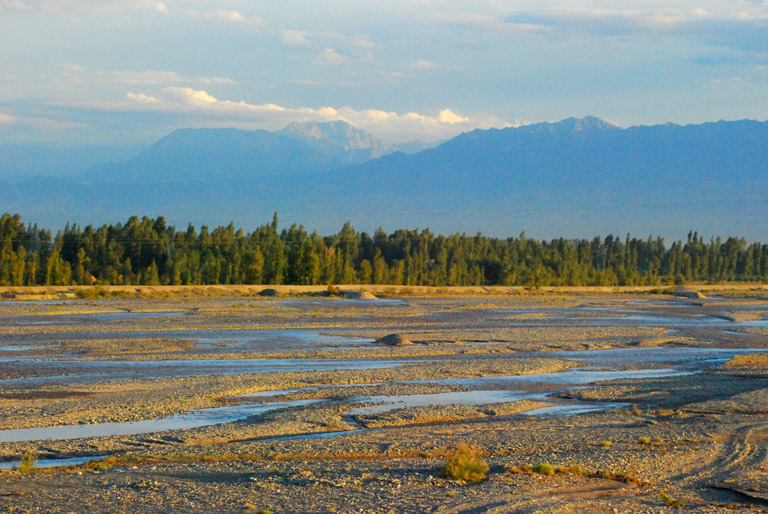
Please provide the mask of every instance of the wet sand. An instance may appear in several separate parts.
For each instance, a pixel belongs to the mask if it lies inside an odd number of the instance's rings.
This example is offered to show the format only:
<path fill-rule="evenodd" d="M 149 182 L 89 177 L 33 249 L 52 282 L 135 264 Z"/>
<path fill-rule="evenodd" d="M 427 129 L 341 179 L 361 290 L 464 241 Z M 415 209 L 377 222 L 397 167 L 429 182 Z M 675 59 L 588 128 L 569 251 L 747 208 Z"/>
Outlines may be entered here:
<path fill-rule="evenodd" d="M 556 294 L 387 298 L 386 302 L 304 297 L 266 298 L 246 294 L 0 303 L 0 436 L 24 429 L 68 426 L 31 435 L 0 442 L 0 460 L 14 463 L 27 453 L 39 459 L 106 458 L 63 468 L 0 471 L 0 512 L 241 512 L 265 510 L 285 512 L 673 512 L 676 500 L 693 512 L 762 511 L 767 505 L 759 494 L 768 493 L 768 358 L 753 350 L 768 349 L 768 297 L 735 295 L 689 300 L 656 294 Z M 491 468 L 485 481 L 466 485 L 441 475 L 446 456 L 460 441 L 479 446 Z M 157 431 L 63 439 L 81 427 L 106 432 L 107 425 L 156 420 Z M 213 423 L 165 431 L 164 421 L 207 415 Z M 417 344 L 396 348 L 372 342 L 389 333 L 400 333 Z M 562 468 L 554 476 L 531 473 L 526 466 L 544 463 Z"/>

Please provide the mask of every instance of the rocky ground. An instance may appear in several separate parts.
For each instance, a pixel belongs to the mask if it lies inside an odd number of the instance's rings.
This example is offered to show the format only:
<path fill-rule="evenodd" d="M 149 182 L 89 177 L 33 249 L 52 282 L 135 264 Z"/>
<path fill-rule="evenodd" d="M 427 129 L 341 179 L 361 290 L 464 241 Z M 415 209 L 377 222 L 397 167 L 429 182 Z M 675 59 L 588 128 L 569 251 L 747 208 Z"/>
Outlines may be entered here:
<path fill-rule="evenodd" d="M 309 298 L 215 297 L 126 298 L 0 304 L 0 434 L 7 429 L 131 421 L 163 417 L 187 411 L 257 401 L 322 400 L 227 423 L 176 431 L 95 438 L 0 443 L 0 460 L 15 461 L 27 454 L 42 460 L 80 456 L 109 456 L 106 460 L 65 468 L 0 471 L 0 512 L 32 513 L 237 512 L 313 513 L 344 512 L 416 513 L 555 512 L 764 512 L 768 506 L 768 360 L 759 354 L 739 356 L 695 374 L 584 385 L 531 386 L 552 396 L 483 405 L 433 405 L 401 408 L 374 415 L 349 416 L 355 396 L 432 394 L 473 389 L 468 383 L 415 381 L 558 372 L 583 366 L 585 361 L 553 351 L 659 347 L 768 348 L 766 329 L 760 325 L 767 299 L 744 297 L 685 300 L 646 294 L 597 296 L 554 294 L 439 298 L 406 297 L 399 301 L 377 302 Z M 248 361 L 268 358 L 398 360 L 397 367 L 337 370 L 201 373 L 182 361 L 225 359 Z M 446 460 L 460 443 L 474 444 L 489 467 L 485 480 L 469 484 L 442 475 Z M 102 360 L 175 361 L 152 377 L 89 375 Z M 577 401 L 622 403 L 620 407 L 564 417 L 535 416 L 537 407 Z M 376 345 L 373 340 L 395 332 L 416 343 L 411 346 Z M 232 398 L 241 394 L 286 389 L 282 395 L 257 399 Z M 296 331 L 345 336 L 339 339 L 295 338 Z M 73 359 L 87 363 L 76 371 L 55 359 Z M 640 367 L 629 359 L 611 368 L 630 369 Z M 622 323 L 626 316 L 641 316 L 637 322 Z"/>

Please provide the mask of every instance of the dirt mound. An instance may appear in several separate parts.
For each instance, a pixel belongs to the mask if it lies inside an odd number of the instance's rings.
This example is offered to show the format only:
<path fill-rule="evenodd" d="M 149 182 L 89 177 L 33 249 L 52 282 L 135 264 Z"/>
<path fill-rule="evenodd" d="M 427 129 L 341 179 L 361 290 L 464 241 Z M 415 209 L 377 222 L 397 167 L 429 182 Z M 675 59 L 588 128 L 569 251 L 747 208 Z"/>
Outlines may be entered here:
<path fill-rule="evenodd" d="M 403 335 L 399 334 L 389 334 L 373 342 L 377 344 L 382 344 L 390 346 L 410 346 L 415 344 Z"/>
<path fill-rule="evenodd" d="M 339 292 L 339 294 L 343 295 L 349 299 L 366 300 L 374 300 L 378 299 L 376 296 L 366 291 L 358 291 L 344 290 Z"/>
<path fill-rule="evenodd" d="M 676 297 L 688 298 L 695 299 L 705 299 L 708 297 L 699 291 L 693 290 L 686 288 L 681 287 L 675 289 L 672 294 Z"/>

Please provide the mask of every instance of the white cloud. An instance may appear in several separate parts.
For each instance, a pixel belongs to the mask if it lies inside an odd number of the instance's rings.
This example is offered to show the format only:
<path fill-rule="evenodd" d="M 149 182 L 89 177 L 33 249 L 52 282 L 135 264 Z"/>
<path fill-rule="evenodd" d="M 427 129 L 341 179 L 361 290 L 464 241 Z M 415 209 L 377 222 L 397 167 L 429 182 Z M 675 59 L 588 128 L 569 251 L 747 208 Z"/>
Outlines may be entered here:
<path fill-rule="evenodd" d="M 560 6 L 511 14 L 505 18 L 505 22 L 514 26 L 537 27 L 543 30 L 555 27 L 555 28 L 602 35 L 656 33 L 674 34 L 679 33 L 699 33 L 704 36 L 709 31 L 717 31 L 718 26 L 727 27 L 734 23 L 741 24 L 765 23 L 768 19 L 768 11 L 765 4 L 748 4 L 736 9 L 733 3 L 720 3 L 716 2 L 707 9 L 699 7 L 683 8 L 674 8 L 667 5 L 655 9 L 643 4 L 638 4 L 634 7 L 608 9 L 588 7 Z"/>
<path fill-rule="evenodd" d="M 256 16 L 246 16 L 237 11 L 229 10 L 219 9 L 211 12 L 203 12 L 195 10 L 188 10 L 187 14 L 192 17 L 209 20 L 229 22 L 237 23 L 247 25 L 259 26 L 263 24 L 263 20 Z"/>
<path fill-rule="evenodd" d="M 414 112 L 402 113 L 377 109 L 361 110 L 346 106 L 336 108 L 328 106 L 318 108 L 304 107 L 291 108 L 269 103 L 263 104 L 253 104 L 242 101 L 221 100 L 205 91 L 187 87 L 166 87 L 154 95 L 132 92 L 126 98 L 134 105 L 140 104 L 145 109 L 182 113 L 186 113 L 194 118 L 196 126 L 236 126 L 242 128 L 264 128 L 272 130 L 278 129 L 293 121 L 324 121 L 343 120 L 394 142 L 402 142 L 417 139 L 432 141 L 454 136 L 461 132 L 480 128 L 505 127 L 515 125 L 491 116 L 466 116 L 458 114 L 450 109 L 444 109 L 435 115 L 427 115 Z"/>
<path fill-rule="evenodd" d="M 70 72 L 82 72 L 87 71 L 85 67 L 79 64 L 66 62 L 54 62 L 53 65 L 60 67 L 60 68 Z"/>
<path fill-rule="evenodd" d="M 285 45 L 299 51 L 304 50 L 304 55 L 310 55 L 313 63 L 323 65 L 338 65 L 351 62 L 374 62 L 375 56 L 371 50 L 374 45 L 368 37 L 360 34 L 348 35 L 337 32 L 312 32 L 289 29 L 279 30 L 280 41 Z"/>
<path fill-rule="evenodd" d="M 498 5 L 475 5 L 470 12 L 463 8 L 433 12 L 432 19 L 438 23 L 480 32 L 475 38 L 479 43 L 491 37 L 493 33 L 513 35 L 529 34 L 559 40 L 574 36 L 656 38 L 661 37 L 691 40 L 704 44 L 730 48 L 742 51 L 764 53 L 768 43 L 768 2 L 755 0 L 681 0 L 674 2 L 662 0 L 630 0 L 610 3 L 603 0 L 583 0 L 575 3 L 562 0 L 547 0 L 531 1 L 522 0 L 514 2 L 494 2 Z"/>
<path fill-rule="evenodd" d="M 327 65 L 338 65 L 353 61 L 358 62 L 373 62 L 375 58 L 374 54 L 368 50 L 354 50 L 350 52 L 344 52 L 340 51 L 335 48 L 325 48 L 317 55 L 315 57 L 312 62 L 316 64 Z"/>
<path fill-rule="evenodd" d="M 356 60 L 362 62 L 373 62 L 376 56 L 370 51 L 359 51 L 353 53 L 352 57 Z"/>
<path fill-rule="evenodd" d="M 312 61 L 316 64 L 320 64 L 335 65 L 342 64 L 348 61 L 349 59 L 347 56 L 343 55 L 338 52 L 333 48 L 324 48 L 321 53 L 316 56 Z"/>
<path fill-rule="evenodd" d="M 150 0 L 0 0 L 0 11 L 6 10 L 15 11 L 34 11 L 57 12 L 90 11 L 98 11 L 128 9 L 148 9 L 163 12 L 167 12 L 167 8 L 163 2 L 158 2 Z"/>
<path fill-rule="evenodd" d="M 310 34 L 304 31 L 294 30 L 280 30 L 280 36 L 283 43 L 289 46 L 296 47 L 310 47 L 314 44 L 306 37 Z"/>
<path fill-rule="evenodd" d="M 481 14 L 473 14 L 463 15 L 448 13 L 440 13 L 436 15 L 437 22 L 446 23 L 452 25 L 471 27 L 485 31 L 497 31 L 523 33 L 533 33 L 548 32 L 550 29 L 540 24 L 506 20 L 502 16 Z"/>
<path fill-rule="evenodd" d="M 371 48 L 375 46 L 373 42 L 367 37 L 362 35 L 355 35 L 351 37 L 343 36 L 344 35 L 339 35 L 342 39 L 348 41 L 351 45 L 364 48 Z"/>
<path fill-rule="evenodd" d="M 219 103 L 219 101 L 213 96 L 202 90 L 197 90 L 186 87 L 168 87 L 163 90 L 179 100 L 190 105 L 201 106 L 206 106 Z"/>
<path fill-rule="evenodd" d="M 30 10 L 28 3 L 20 0 L 0 0 L 0 10 Z"/>
<path fill-rule="evenodd" d="M 150 103 L 156 102 L 160 101 L 156 98 L 142 93 L 138 93 L 128 92 L 126 96 L 128 100 L 129 100 L 141 103 Z"/>
<path fill-rule="evenodd" d="M 449 109 L 444 109 L 438 114 L 437 120 L 442 123 L 451 124 L 465 123 L 471 120 L 469 118 L 460 116 L 453 112 Z"/>
<path fill-rule="evenodd" d="M 742 77 L 734 76 L 733 77 L 717 78 L 713 78 L 701 84 L 703 87 L 709 89 L 715 89 L 730 88 L 737 87 L 743 84 L 743 80 Z"/>
<path fill-rule="evenodd" d="M 433 61 L 427 60 L 415 60 L 417 61 L 412 61 L 407 65 L 409 68 L 426 70 L 424 69 L 433 69 L 439 67 L 439 64 Z"/>
<path fill-rule="evenodd" d="M 325 85 L 324 81 L 317 80 L 303 79 L 295 79 L 297 80 L 292 80 L 293 83 L 301 85 L 310 86 L 318 86 Z"/>
<path fill-rule="evenodd" d="M 700 21 L 712 17 L 710 13 L 702 9 L 694 9 L 687 11 L 676 9 L 667 9 L 656 11 L 647 11 L 631 9 L 607 9 L 560 7 L 537 13 L 532 13 L 531 18 L 535 24 L 537 20 L 547 24 L 547 20 L 568 26 L 580 26 L 605 31 L 624 31 L 629 29 L 663 31 L 674 29 L 684 24 Z M 527 16 L 523 15 L 522 19 L 526 20 Z"/>
<path fill-rule="evenodd" d="M 90 85 L 103 84 L 147 85 L 152 86 L 165 85 L 192 84 L 205 86 L 216 85 L 236 85 L 237 82 L 227 77 L 211 76 L 186 76 L 170 70 L 105 70 L 91 71 L 78 64 L 70 63 L 53 63 L 65 72 L 64 76 L 56 79 L 62 82 L 71 82 Z"/>
<path fill-rule="evenodd" d="M 161 70 L 118 70 L 108 71 L 104 70 L 97 73 L 108 81 L 126 84 L 139 85 L 156 85 L 174 83 L 189 83 L 205 85 L 233 85 L 237 83 L 231 79 L 224 77 L 206 77 L 204 76 L 192 77 L 183 76 L 173 71 Z"/>
<path fill-rule="evenodd" d="M 247 16 L 235 10 L 218 9 L 210 11 L 202 11 L 195 9 L 171 9 L 167 1 L 147 0 L 0 0 L 0 11 L 6 10 L 13 11 L 70 12 L 124 11 L 141 10 L 147 10 L 164 14 L 185 16 L 215 21 L 238 23 L 244 25 L 259 26 L 263 24 L 263 20 L 257 16 Z"/>
<path fill-rule="evenodd" d="M 96 73 L 107 81 L 125 84 L 140 85 L 153 85 L 166 83 L 181 82 L 182 77 L 178 74 L 172 71 L 154 70 L 103 70 Z"/>
<path fill-rule="evenodd" d="M 399 83 L 399 81 L 405 77 L 404 73 L 398 71 L 390 72 L 384 71 L 380 71 L 379 74 L 384 80 L 391 84 L 395 84 Z"/>

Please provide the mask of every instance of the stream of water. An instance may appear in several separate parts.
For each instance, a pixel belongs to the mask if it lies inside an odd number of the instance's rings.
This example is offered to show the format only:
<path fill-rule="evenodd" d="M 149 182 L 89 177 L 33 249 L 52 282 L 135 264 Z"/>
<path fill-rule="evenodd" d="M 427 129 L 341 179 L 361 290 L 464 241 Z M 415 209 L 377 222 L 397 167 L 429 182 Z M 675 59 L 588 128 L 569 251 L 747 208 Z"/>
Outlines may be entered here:
<path fill-rule="evenodd" d="M 377 404 L 372 406 L 354 407 L 346 412 L 347 416 L 376 414 L 400 408 L 433 405 L 479 405 L 503 403 L 525 399 L 545 400 L 553 385 L 583 385 L 618 379 L 638 379 L 668 377 L 695 373 L 694 369 L 678 368 L 663 369 L 611 370 L 574 369 L 561 372 L 521 375 L 393 382 L 388 383 L 437 383 L 446 385 L 477 388 L 492 386 L 496 388 L 428 394 L 352 397 L 345 401 L 350 404 Z M 15 442 L 52 439 L 71 439 L 136 434 L 187 429 L 236 421 L 278 409 L 282 409 L 328 401 L 322 398 L 278 402 L 258 403 L 245 403 L 232 406 L 196 410 L 169 417 L 131 422 L 55 426 L 8 430 L 0 430 L 0 442 Z M 530 415 L 569 415 L 615 407 L 619 404 L 557 400 L 562 404 L 532 411 Z M 309 389 L 353 387 L 355 383 L 339 386 L 319 386 L 268 391 L 239 396 L 240 399 L 266 399 Z M 535 388 L 536 383 L 547 388 L 539 390 Z M 380 384 L 357 384 L 359 387 Z M 526 389 L 514 389 L 523 385 Z"/>
<path fill-rule="evenodd" d="M 396 409 L 421 406 L 498 404 L 526 399 L 544 400 L 559 387 L 594 385 L 606 381 L 626 379 L 658 379 L 695 373 L 727 361 L 735 355 L 766 350 L 677 347 L 641 347 L 607 350 L 535 352 L 516 354 L 477 354 L 450 358 L 500 358 L 540 357 L 570 359 L 586 363 L 586 367 L 551 373 L 506 376 L 412 380 L 386 384 L 435 383 L 468 390 L 428 394 L 398 395 L 344 396 L 344 388 L 383 385 L 379 383 L 366 384 L 322 385 L 254 393 L 237 397 L 244 402 L 230 406 L 196 410 L 164 418 L 127 422 L 42 427 L 0 431 L 0 442 L 101 437 L 188 429 L 236 421 L 273 411 L 331 401 L 323 398 L 282 401 L 263 401 L 301 391 L 335 388 L 340 392 L 333 399 L 348 405 L 345 416 L 377 415 Z M 14 366 L 23 371 L 29 365 L 32 376 L 0 380 L 2 387 L 58 383 L 72 384 L 137 378 L 148 379 L 222 374 L 375 369 L 448 359 L 444 356 L 419 359 L 265 359 L 86 360 L 74 356 L 42 357 L 17 355 L 30 347 L 10 341 L 3 347 L 0 363 Z M 222 344 L 231 350 L 274 351 L 281 349 L 339 348 L 368 343 L 370 339 L 326 335 L 317 330 L 277 330 L 261 330 L 82 333 L 70 337 L 158 337 L 192 340 L 197 348 L 217 348 Z M 553 316 L 540 319 L 515 321 L 515 326 L 601 325 L 622 326 L 668 326 L 673 330 L 690 326 L 717 327 L 768 327 L 768 320 L 735 323 L 707 315 L 655 315 L 624 309 L 597 308 L 552 309 Z M 617 407 L 622 404 L 558 399 L 556 405 L 525 412 L 533 416 L 563 416 Z M 85 318 L 108 322 L 124 318 L 141 318 L 188 315 L 188 312 L 120 313 L 62 316 L 61 323 L 76 322 Z M 13 317 L 9 325 L 47 321 L 34 316 L 20 322 Z M 382 305 L 402 305 L 399 299 Z M 339 307 L 351 304 L 346 300 L 337 302 Z M 305 437 L 325 437 L 329 435 L 313 434 Z M 40 370 L 51 369 L 47 376 Z"/>

